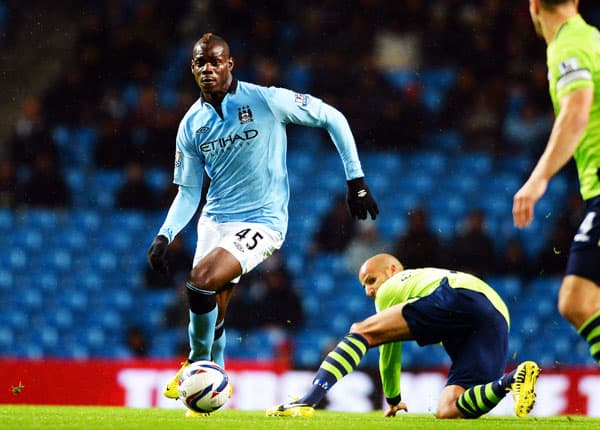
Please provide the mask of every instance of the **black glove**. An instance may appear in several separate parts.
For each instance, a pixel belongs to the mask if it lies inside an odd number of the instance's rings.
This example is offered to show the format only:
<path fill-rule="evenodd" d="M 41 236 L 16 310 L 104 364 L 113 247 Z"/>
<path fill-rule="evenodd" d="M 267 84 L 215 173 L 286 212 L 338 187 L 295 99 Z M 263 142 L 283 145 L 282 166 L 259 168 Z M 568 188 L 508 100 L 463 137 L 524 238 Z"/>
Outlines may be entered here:
<path fill-rule="evenodd" d="M 166 257 L 168 245 L 168 239 L 162 235 L 156 236 L 147 253 L 147 258 L 149 263 L 153 270 L 164 275 L 168 275 L 168 267 Z"/>
<path fill-rule="evenodd" d="M 365 182 L 364 177 L 352 179 L 347 181 L 347 202 L 349 211 L 352 217 L 363 220 L 367 219 L 367 212 L 370 214 L 372 219 L 375 220 L 379 210 L 371 192 Z"/>

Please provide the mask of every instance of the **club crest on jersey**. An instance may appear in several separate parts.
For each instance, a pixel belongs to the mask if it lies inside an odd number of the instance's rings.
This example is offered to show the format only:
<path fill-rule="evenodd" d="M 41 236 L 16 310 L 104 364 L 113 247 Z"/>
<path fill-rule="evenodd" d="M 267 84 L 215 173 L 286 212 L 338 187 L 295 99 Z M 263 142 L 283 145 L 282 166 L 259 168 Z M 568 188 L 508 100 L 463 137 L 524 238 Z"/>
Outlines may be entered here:
<path fill-rule="evenodd" d="M 238 115 L 240 123 L 241 124 L 246 124 L 252 122 L 253 122 L 253 114 L 249 106 L 243 106 L 238 108 Z"/>
<path fill-rule="evenodd" d="M 307 94 L 295 93 L 294 95 L 294 99 L 295 103 L 299 105 L 304 107 L 308 105 L 308 96 Z"/>
<path fill-rule="evenodd" d="M 175 158 L 175 166 L 176 168 L 180 168 L 182 164 L 182 162 L 181 158 L 182 154 L 180 151 L 176 151 Z"/>

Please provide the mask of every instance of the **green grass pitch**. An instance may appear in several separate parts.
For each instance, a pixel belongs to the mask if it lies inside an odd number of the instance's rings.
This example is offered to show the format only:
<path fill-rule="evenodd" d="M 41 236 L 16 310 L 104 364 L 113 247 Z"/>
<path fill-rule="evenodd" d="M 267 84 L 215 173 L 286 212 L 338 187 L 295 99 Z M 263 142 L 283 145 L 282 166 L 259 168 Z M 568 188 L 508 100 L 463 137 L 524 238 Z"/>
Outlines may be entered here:
<path fill-rule="evenodd" d="M 381 412 L 359 413 L 348 413 L 324 411 L 318 410 L 315 416 L 311 418 L 265 417 L 264 411 L 246 411 L 228 410 L 218 411 L 209 417 L 185 418 L 183 410 L 147 409 L 138 409 L 119 407 L 28 406 L 0 405 L 0 429 L 76 429 L 94 430 L 98 429 L 131 430 L 139 429 L 164 430 L 206 429 L 225 430 L 290 429 L 324 430 L 329 429 L 416 429 L 420 430 L 439 429 L 497 430 L 512 429 L 559 430 L 564 429 L 583 430 L 600 428 L 600 419 L 577 416 L 565 416 L 545 418 L 530 417 L 522 419 L 507 417 L 485 416 L 477 420 L 437 420 L 432 415 L 403 414 L 393 418 L 384 418 Z"/>

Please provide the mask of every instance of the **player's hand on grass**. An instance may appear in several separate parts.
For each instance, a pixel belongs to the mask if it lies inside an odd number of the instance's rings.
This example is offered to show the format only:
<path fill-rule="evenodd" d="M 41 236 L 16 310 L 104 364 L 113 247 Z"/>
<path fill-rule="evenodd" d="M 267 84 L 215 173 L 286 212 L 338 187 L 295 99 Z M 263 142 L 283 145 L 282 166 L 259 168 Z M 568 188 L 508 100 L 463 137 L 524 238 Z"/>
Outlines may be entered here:
<path fill-rule="evenodd" d="M 364 177 L 352 179 L 347 181 L 347 201 L 349 212 L 353 218 L 364 220 L 367 219 L 367 213 L 371 214 L 371 219 L 375 220 L 379 210 L 373 196 L 365 182 Z"/>
<path fill-rule="evenodd" d="M 406 403 L 402 402 L 401 402 L 397 405 L 393 406 L 389 406 L 385 412 L 384 413 L 384 417 L 395 417 L 398 411 L 408 412 L 408 409 Z"/>
<path fill-rule="evenodd" d="M 512 209 L 514 225 L 519 228 L 523 228 L 529 225 L 533 219 L 535 203 L 543 196 L 547 188 L 548 180 L 540 177 L 530 177 L 514 196 L 513 201 L 513 209 Z"/>
<path fill-rule="evenodd" d="M 153 270 L 164 275 L 168 275 L 168 268 L 166 256 L 167 252 L 168 244 L 168 239 L 162 235 L 158 235 L 154 240 L 149 249 L 147 253 L 147 258 L 150 265 Z"/>

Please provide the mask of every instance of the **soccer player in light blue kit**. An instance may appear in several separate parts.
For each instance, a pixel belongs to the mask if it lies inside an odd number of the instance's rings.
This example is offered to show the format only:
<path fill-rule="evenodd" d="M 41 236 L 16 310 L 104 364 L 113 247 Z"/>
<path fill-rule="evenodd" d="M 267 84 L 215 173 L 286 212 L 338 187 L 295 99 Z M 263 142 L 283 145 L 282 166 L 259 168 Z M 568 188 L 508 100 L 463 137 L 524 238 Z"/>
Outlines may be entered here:
<path fill-rule="evenodd" d="M 204 172 L 210 179 L 210 185 L 198 224 L 198 236 L 194 261 L 187 285 L 190 312 L 189 337 L 191 350 L 188 359 L 163 392 L 166 397 L 178 398 L 177 381 L 182 370 L 192 361 L 211 360 L 224 365 L 225 334 L 223 322 L 233 286 L 243 274 L 247 273 L 281 247 L 287 230 L 289 189 L 286 161 L 286 124 L 292 124 L 326 128 L 341 157 L 348 185 L 347 196 L 348 208 L 353 217 L 366 220 L 368 213 L 374 220 L 379 211 L 376 203 L 365 182 L 354 139 L 346 119 L 339 111 L 317 98 L 280 88 L 260 86 L 236 80 L 231 74 L 234 64 L 227 42 L 215 34 L 207 33 L 193 46 L 191 70 L 202 94 L 181 120 L 176 140 L 174 183 L 180 186 L 165 220 L 148 252 L 148 260 L 153 269 L 163 273 L 168 270 L 165 259 L 168 245 L 193 217 L 200 201 Z"/>

